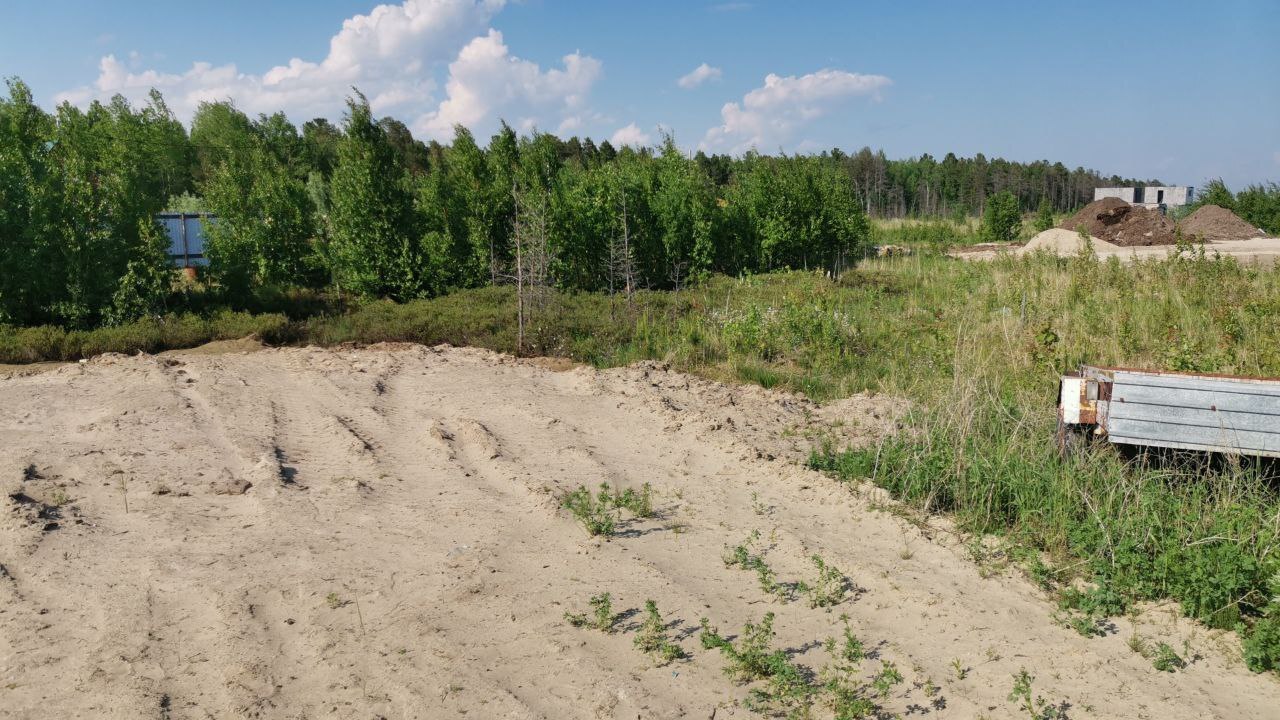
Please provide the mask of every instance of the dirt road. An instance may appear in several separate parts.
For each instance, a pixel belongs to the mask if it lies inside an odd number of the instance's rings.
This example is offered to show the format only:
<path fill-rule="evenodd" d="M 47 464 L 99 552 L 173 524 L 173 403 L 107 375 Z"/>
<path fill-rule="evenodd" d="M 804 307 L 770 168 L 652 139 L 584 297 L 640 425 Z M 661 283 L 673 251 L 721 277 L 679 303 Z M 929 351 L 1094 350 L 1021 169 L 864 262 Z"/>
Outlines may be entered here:
<path fill-rule="evenodd" d="M 874 493 L 845 487 L 799 466 L 813 428 L 837 421 L 844 441 L 869 443 L 891 431 L 901 403 L 862 396 L 820 409 L 799 398 L 701 381 L 653 365 L 610 371 L 554 368 L 475 350 L 385 347 L 361 350 L 278 349 L 259 352 L 99 358 L 42 372 L 0 376 L 0 470 L 6 507 L 0 519 L 0 716 L 11 718 L 755 718 L 741 703 L 749 691 L 723 675 L 724 659 L 698 646 L 697 625 L 704 616 L 728 635 L 772 609 L 779 646 L 816 671 L 827 659 L 821 640 L 840 633 L 842 613 L 873 655 L 861 669 L 868 678 L 890 660 L 904 677 L 881 701 L 886 711 L 958 718 L 1018 716 L 1007 695 L 1020 668 L 1035 676 L 1034 692 L 1079 718 L 1275 718 L 1280 682 L 1244 671 L 1231 636 L 1214 637 L 1158 608 L 1138 617 L 1143 636 L 1191 648 L 1195 661 L 1181 673 L 1162 673 L 1126 646 L 1134 626 L 1123 617 L 1110 637 L 1086 639 L 1052 621 L 1053 605 L 1020 575 L 981 568 L 945 529 L 920 527 L 884 509 Z M 811 579 L 814 552 L 845 572 L 856 590 L 834 610 L 769 599 L 750 572 L 724 566 L 722 552 L 757 529 L 779 580 Z M 656 488 L 657 518 L 626 521 L 609 541 L 591 538 L 558 501 L 564 491 L 603 482 Z M 661 666 L 632 646 L 639 607 L 652 598 L 690 659 Z M 615 634 L 571 627 L 562 615 L 587 609 L 587 598 L 607 590 L 624 618 Z"/>

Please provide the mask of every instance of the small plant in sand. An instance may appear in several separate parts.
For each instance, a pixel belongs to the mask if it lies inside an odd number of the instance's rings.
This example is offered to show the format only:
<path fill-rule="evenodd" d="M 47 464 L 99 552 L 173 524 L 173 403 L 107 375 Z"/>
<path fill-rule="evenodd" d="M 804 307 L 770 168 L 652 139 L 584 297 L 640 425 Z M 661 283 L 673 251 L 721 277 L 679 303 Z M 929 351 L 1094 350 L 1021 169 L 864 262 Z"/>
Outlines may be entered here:
<path fill-rule="evenodd" d="M 700 644 L 706 649 L 718 649 L 727 662 L 723 671 L 737 682 L 746 683 L 758 680 L 766 681 L 764 686 L 752 689 L 748 704 L 753 710 L 792 717 L 806 717 L 817 690 L 809 680 L 809 673 L 791 661 L 786 652 L 772 649 L 774 613 L 767 613 L 758 624 L 749 622 L 745 625 L 737 643 L 724 638 L 704 617 L 701 622 Z"/>
<path fill-rule="evenodd" d="M 1162 672 L 1174 672 L 1182 669 L 1186 667 L 1186 661 L 1174 651 L 1172 647 L 1165 643 L 1161 642 L 1157 646 L 1151 659 L 1155 669 Z"/>
<path fill-rule="evenodd" d="M 810 681 L 808 669 L 794 663 L 783 652 L 770 656 L 769 674 L 765 679 L 763 686 L 751 689 L 747 702 L 748 708 L 760 713 L 776 716 L 783 716 L 798 720 L 809 718 L 814 701 L 821 689 Z"/>
<path fill-rule="evenodd" d="M 1130 650 L 1146 658 L 1149 653 L 1149 646 L 1145 638 L 1135 632 L 1135 633 L 1128 638 L 1127 643 Z"/>
<path fill-rule="evenodd" d="M 855 635 L 849 625 L 849 615 L 841 615 L 840 618 L 843 624 L 842 638 L 838 641 L 834 637 L 828 638 L 825 644 L 825 648 L 832 657 L 842 662 L 854 664 L 860 663 L 866 656 L 864 644 Z"/>
<path fill-rule="evenodd" d="M 903 680 L 892 663 L 885 663 L 883 670 L 869 682 L 860 679 L 860 664 L 866 657 L 864 644 L 855 637 L 849 626 L 847 616 L 840 617 L 844 625 L 842 638 L 829 638 L 824 646 L 832 658 L 816 676 L 811 670 L 792 661 L 786 651 L 773 648 L 775 614 L 767 613 L 759 623 L 748 622 L 735 641 L 727 640 L 703 617 L 700 641 L 705 649 L 718 649 L 726 661 L 724 672 L 736 681 L 742 683 L 761 682 L 750 690 L 747 707 L 760 713 L 800 720 L 810 718 L 816 705 L 827 708 L 834 720 L 854 720 L 880 716 L 882 710 L 872 698 L 872 691 L 884 687 L 883 693 Z"/>
<path fill-rule="evenodd" d="M 583 486 L 565 495 L 562 503 L 584 527 L 591 536 L 602 536 L 609 537 L 614 534 L 617 524 L 617 513 L 610 500 L 608 485 L 604 484 L 599 497 L 594 496 L 590 490 Z"/>
<path fill-rule="evenodd" d="M 639 492 L 631 488 L 628 488 L 619 493 L 615 489 L 612 496 L 612 503 L 615 508 L 624 509 L 630 512 L 635 516 L 641 518 L 652 518 L 655 513 L 653 505 L 653 489 L 650 483 L 645 482 Z M 605 490 L 602 486 L 601 495 L 603 499 Z"/>
<path fill-rule="evenodd" d="M 857 679 L 858 663 L 845 663 L 839 656 L 833 655 L 833 661 L 824 667 L 821 672 L 819 689 L 822 702 L 830 711 L 835 720 L 858 720 L 865 718 L 878 717 L 881 709 L 868 695 L 868 686 Z"/>
<path fill-rule="evenodd" d="M 764 559 L 762 554 L 753 553 L 751 549 L 760 539 L 760 532 L 754 529 L 745 542 L 732 547 L 726 546 L 722 559 L 726 567 L 735 567 L 756 572 L 761 590 L 786 602 L 793 599 L 795 587 L 788 584 L 779 583 L 773 570 Z"/>
<path fill-rule="evenodd" d="M 951 667 L 955 676 L 956 680 L 964 680 L 967 676 L 969 671 L 968 669 L 959 658 L 954 658 L 951 663 Z"/>
<path fill-rule="evenodd" d="M 772 651 L 774 613 L 768 612 L 758 624 L 750 622 L 746 623 L 737 643 L 726 639 L 703 617 L 701 624 L 700 643 L 704 649 L 718 649 L 727 661 L 724 672 L 738 682 L 749 682 L 767 677 L 778 656 L 786 658 L 782 651 Z"/>
<path fill-rule="evenodd" d="M 326 596 L 325 601 L 327 606 L 331 609 L 337 609 L 345 605 L 347 603 L 339 597 L 335 592 L 329 592 Z"/>
<path fill-rule="evenodd" d="M 894 663 L 887 660 L 883 660 L 881 669 L 872 680 L 872 685 L 880 697 L 887 697 L 894 687 L 903 682 L 903 676 Z"/>
<path fill-rule="evenodd" d="M 1023 668 L 1013 677 L 1014 685 L 1008 697 L 1009 700 L 1016 703 L 1019 711 L 1024 714 L 1031 720 L 1062 720 L 1065 716 L 1061 709 L 1056 705 L 1050 703 L 1042 697 L 1034 696 L 1032 685 L 1035 678 Z"/>
<path fill-rule="evenodd" d="M 653 487 L 646 482 L 639 491 L 629 488 L 620 491 L 606 483 L 601 483 L 598 491 L 594 494 L 583 485 L 564 496 L 562 503 L 583 525 L 592 536 L 602 535 L 608 537 L 613 535 L 620 519 L 620 510 L 626 510 L 637 518 L 652 518 L 655 514 L 653 503 Z"/>
<path fill-rule="evenodd" d="M 589 604 L 592 610 L 590 617 L 585 613 L 565 613 L 565 620 L 575 627 L 590 627 L 608 633 L 612 632 L 618 618 L 613 612 L 611 595 L 607 592 L 590 597 Z"/>
<path fill-rule="evenodd" d="M 758 492 L 753 491 L 751 496 L 752 500 L 752 507 L 753 511 L 756 515 L 763 516 L 768 512 L 769 508 L 760 501 Z"/>
<path fill-rule="evenodd" d="M 842 602 L 848 590 L 849 583 L 846 577 L 835 567 L 827 564 L 820 555 L 814 554 L 810 557 L 818 572 L 818 576 L 812 585 L 803 582 L 799 584 L 799 589 L 808 595 L 811 607 L 816 608 L 820 607 L 829 608 Z"/>
<path fill-rule="evenodd" d="M 657 658 L 664 664 L 686 657 L 686 652 L 666 635 L 666 626 L 659 612 L 654 600 L 646 600 L 644 609 L 645 618 L 634 640 L 634 644 L 639 650 Z"/>

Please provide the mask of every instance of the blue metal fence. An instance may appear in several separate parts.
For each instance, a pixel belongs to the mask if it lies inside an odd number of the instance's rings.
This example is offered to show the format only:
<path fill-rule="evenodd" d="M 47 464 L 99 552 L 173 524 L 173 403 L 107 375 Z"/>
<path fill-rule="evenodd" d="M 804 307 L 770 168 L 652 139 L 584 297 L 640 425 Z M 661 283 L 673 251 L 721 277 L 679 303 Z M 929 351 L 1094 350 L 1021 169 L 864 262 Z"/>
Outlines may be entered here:
<path fill-rule="evenodd" d="M 155 218 L 163 226 L 170 240 L 169 257 L 176 267 L 193 267 L 209 265 L 204 253 L 206 225 L 216 221 L 216 216 L 205 214 L 163 213 Z"/>

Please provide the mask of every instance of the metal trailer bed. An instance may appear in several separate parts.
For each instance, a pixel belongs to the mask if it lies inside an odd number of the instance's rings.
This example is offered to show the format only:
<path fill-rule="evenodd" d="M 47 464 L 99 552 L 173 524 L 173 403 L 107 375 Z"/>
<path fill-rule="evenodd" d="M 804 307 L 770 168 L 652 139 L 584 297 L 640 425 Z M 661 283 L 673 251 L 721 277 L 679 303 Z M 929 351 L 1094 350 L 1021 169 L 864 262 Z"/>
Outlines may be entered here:
<path fill-rule="evenodd" d="M 1061 378 L 1059 409 L 1059 444 L 1065 450 L 1073 438 L 1088 433 L 1124 445 L 1280 458 L 1280 379 L 1148 371 L 1125 368 L 1082 366 L 1081 370 Z"/>

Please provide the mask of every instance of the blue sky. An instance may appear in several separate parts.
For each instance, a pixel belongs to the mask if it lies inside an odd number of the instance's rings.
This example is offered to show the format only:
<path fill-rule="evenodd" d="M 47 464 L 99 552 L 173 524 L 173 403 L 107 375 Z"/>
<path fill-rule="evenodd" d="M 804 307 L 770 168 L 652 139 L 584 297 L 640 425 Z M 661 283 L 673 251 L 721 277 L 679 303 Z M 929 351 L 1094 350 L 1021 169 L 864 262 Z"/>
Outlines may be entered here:
<path fill-rule="evenodd" d="M 219 0 L 103 2 L 99 0 L 13 0 L 0 11 L 0 75 L 22 77 L 48 107 L 61 99 L 81 103 L 117 92 L 139 99 L 155 84 L 184 119 L 201 99 L 231 97 L 249 113 L 285 109 L 297 123 L 317 115 L 340 119 L 347 87 L 358 85 L 381 113 L 398 116 L 420 135 L 447 139 L 456 121 L 487 137 L 501 116 L 518 127 L 649 144 L 670 129 L 683 147 L 721 151 L 883 148 L 890 157 L 978 153 L 1020 160 L 1043 158 L 1119 174 L 1196 185 L 1220 175 L 1232 186 L 1280 178 L 1280 8 L 1274 0 L 1146 3 L 928 2 L 572 2 L 556 0 L 410 0 L 383 5 L 353 0 Z M 681 86 L 678 81 L 704 64 L 708 67 Z"/>

